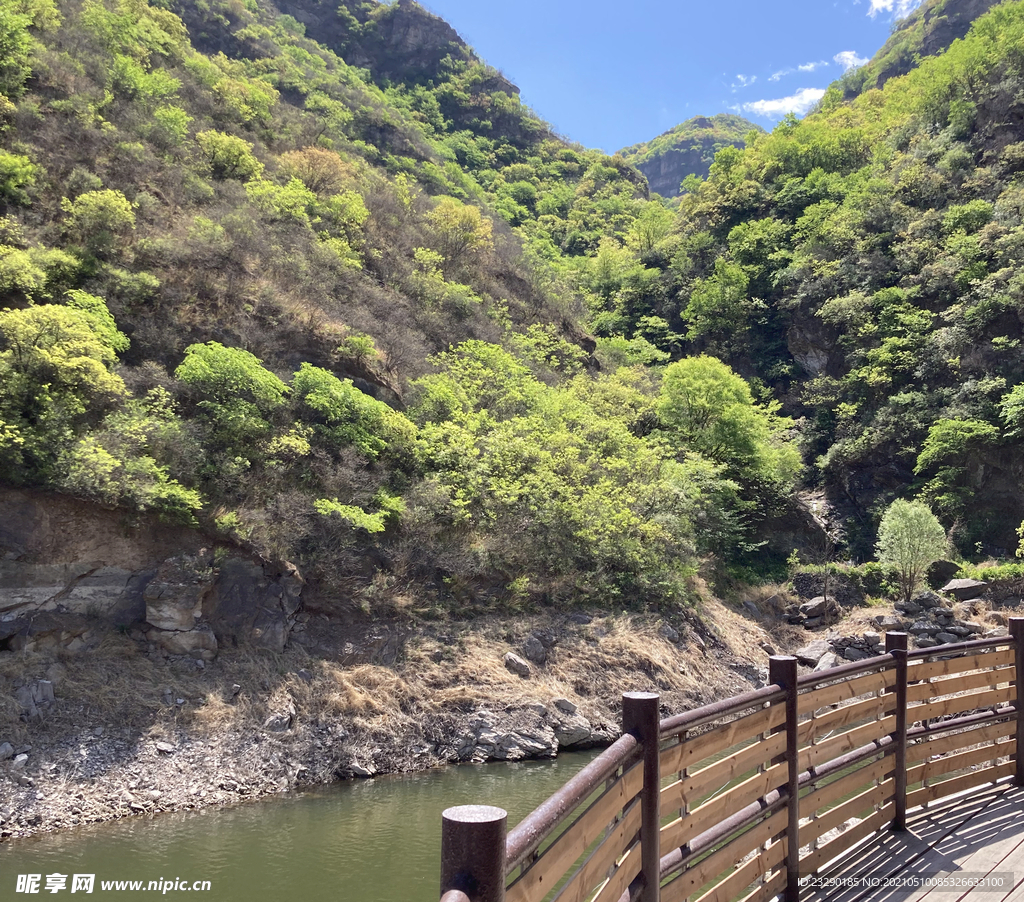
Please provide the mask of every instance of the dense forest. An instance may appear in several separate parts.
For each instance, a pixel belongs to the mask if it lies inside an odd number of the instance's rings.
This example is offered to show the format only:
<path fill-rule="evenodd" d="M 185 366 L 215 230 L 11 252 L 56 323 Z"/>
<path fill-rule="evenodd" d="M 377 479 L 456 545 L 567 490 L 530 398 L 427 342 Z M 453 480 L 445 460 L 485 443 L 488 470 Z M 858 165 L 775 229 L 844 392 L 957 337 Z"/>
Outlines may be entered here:
<path fill-rule="evenodd" d="M 896 497 L 925 499 L 945 522 L 961 555 L 1012 554 L 1023 506 L 1017 469 L 1024 411 L 1020 258 L 1024 230 L 1024 114 L 1017 86 L 1024 73 L 1024 3 L 1000 3 L 943 53 L 868 91 L 837 82 L 810 116 L 719 150 L 707 178 L 691 177 L 676 210 L 650 194 L 647 179 L 626 160 L 568 143 L 522 103 L 517 88 L 416 3 L 208 0 L 192 2 L 0 0 L 0 471 L 10 484 L 40 487 L 183 522 L 267 556 L 297 561 L 314 589 L 376 614 L 429 605 L 685 602 L 700 567 L 754 577 L 785 564 L 785 549 L 765 547 L 766 523 L 793 510 L 808 489 L 828 497 L 823 529 L 845 557 L 870 558 L 880 512 Z"/>

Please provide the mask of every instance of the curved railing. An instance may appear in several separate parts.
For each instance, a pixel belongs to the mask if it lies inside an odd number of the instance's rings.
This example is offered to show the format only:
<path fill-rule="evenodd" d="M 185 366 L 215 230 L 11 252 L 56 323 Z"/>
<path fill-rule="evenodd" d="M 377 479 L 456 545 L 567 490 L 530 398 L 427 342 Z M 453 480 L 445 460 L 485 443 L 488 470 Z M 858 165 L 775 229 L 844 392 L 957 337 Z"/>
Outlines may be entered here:
<path fill-rule="evenodd" d="M 772 657 L 768 687 L 659 721 L 657 695 L 624 695 L 623 735 L 506 836 L 503 810 L 471 806 L 444 812 L 441 891 L 445 902 L 725 902 L 799 898 L 799 883 L 855 844 L 886 827 L 905 828 L 906 809 L 1011 777 L 1024 784 L 1024 761 L 1016 758 L 1017 739 L 1024 739 L 1024 717 L 1018 717 L 1017 672 L 1024 667 L 1024 617 L 1011 620 L 1011 635 L 908 652 L 906 634 L 888 633 L 885 655 L 798 677 L 796 658 Z"/>

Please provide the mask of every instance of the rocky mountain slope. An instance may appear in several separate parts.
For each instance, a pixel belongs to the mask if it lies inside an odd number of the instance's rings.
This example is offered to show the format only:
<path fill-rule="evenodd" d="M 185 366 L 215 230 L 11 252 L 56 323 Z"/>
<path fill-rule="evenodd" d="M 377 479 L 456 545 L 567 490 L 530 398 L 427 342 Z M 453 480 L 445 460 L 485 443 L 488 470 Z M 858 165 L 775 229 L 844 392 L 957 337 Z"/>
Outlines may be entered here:
<path fill-rule="evenodd" d="M 652 191 L 667 199 L 680 195 L 682 181 L 691 176 L 705 178 L 718 151 L 727 146 L 744 147 L 749 133 L 764 133 L 761 127 L 737 115 L 731 114 L 717 114 L 710 117 L 698 116 L 683 122 L 654 139 L 624 148 L 618 152 L 630 163 L 638 168 L 647 179 Z"/>
<path fill-rule="evenodd" d="M 915 67 L 920 59 L 940 54 L 956 40 L 966 36 L 973 22 L 1001 0 L 926 0 L 906 17 L 895 22 L 892 35 L 867 64 L 848 73 L 842 80 L 845 97 L 849 99 L 864 91 L 882 87 L 891 78 L 905 75 Z"/>

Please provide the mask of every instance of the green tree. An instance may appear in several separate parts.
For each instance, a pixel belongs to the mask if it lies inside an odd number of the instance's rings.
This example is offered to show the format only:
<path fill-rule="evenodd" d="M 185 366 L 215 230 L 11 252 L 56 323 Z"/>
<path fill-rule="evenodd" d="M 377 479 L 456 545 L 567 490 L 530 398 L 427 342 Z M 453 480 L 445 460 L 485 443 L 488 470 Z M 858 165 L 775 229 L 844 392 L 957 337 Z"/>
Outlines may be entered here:
<path fill-rule="evenodd" d="M 206 130 L 196 134 L 196 140 L 214 176 L 220 179 L 238 179 L 243 181 L 261 177 L 264 165 L 253 154 L 253 145 L 241 138 L 214 130 Z"/>
<path fill-rule="evenodd" d="M 922 502 L 898 499 L 891 504 L 880 521 L 876 551 L 880 563 L 893 565 L 898 570 L 900 591 L 903 599 L 909 602 L 920 583 L 928 567 L 946 553 L 947 543 L 945 531 L 928 506 Z"/>
<path fill-rule="evenodd" d="M 107 189 L 84 192 L 73 200 L 64 197 L 60 205 L 65 214 L 65 225 L 72 237 L 97 256 L 103 255 L 125 239 L 136 228 L 134 205 L 119 191 Z"/>
<path fill-rule="evenodd" d="M 455 273 L 471 259 L 493 247 L 491 220 L 483 217 L 478 207 L 464 204 L 451 197 L 443 197 L 434 209 L 427 214 L 427 218 L 434 231 L 437 247 L 443 258 L 442 271 L 446 279 Z"/>
<path fill-rule="evenodd" d="M 778 416 L 778 403 L 763 407 L 755 403 L 749 385 L 720 360 L 704 355 L 678 361 L 665 368 L 658 409 L 662 424 L 675 437 L 681 450 L 691 450 L 725 465 L 727 476 L 740 484 L 749 499 L 762 501 L 776 500 L 791 489 L 800 467 L 799 454 L 785 435 L 792 422 Z"/>

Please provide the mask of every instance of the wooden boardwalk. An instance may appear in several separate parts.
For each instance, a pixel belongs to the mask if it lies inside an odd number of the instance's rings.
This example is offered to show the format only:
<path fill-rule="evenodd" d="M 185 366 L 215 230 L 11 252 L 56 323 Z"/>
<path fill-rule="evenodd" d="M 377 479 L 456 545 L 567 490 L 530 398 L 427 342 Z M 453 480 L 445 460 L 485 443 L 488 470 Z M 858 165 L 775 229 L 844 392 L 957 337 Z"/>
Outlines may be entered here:
<path fill-rule="evenodd" d="M 1024 902 L 1024 788 L 1006 784 L 909 812 L 907 832 L 887 832 L 855 848 L 822 871 L 822 877 L 834 879 L 834 884 L 802 891 L 801 902 L 921 902 L 1018 902 Z M 1001 888 L 930 886 L 914 888 L 908 885 L 918 878 L 961 875 L 1006 875 L 1007 879 Z M 886 881 L 903 885 L 886 885 Z"/>

